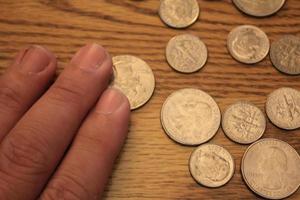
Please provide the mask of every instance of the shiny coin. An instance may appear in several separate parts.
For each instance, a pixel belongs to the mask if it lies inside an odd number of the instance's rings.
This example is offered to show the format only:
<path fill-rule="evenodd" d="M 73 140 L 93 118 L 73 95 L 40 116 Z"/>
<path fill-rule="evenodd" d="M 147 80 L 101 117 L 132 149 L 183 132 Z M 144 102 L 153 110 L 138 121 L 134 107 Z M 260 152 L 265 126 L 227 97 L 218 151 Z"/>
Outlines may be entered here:
<path fill-rule="evenodd" d="M 263 134 L 266 128 L 266 120 L 263 113 L 259 108 L 252 104 L 247 102 L 239 102 L 230 106 L 225 112 L 223 116 L 222 123 L 222 127 L 226 135 L 232 140 L 238 143 L 244 144 L 248 144 L 252 143 L 260 138 Z"/>
<path fill-rule="evenodd" d="M 213 144 L 205 144 L 198 147 L 191 155 L 189 162 L 189 166 L 190 172 L 192 176 L 198 183 L 208 187 L 219 187 L 224 185 L 232 178 L 235 169 L 234 160 L 230 153 L 224 148 L 220 146 Z"/>
<path fill-rule="evenodd" d="M 198 19 L 200 11 L 199 6 L 197 0 L 161 0 L 160 3 L 159 13 L 160 17 L 164 23 L 165 23 L 169 26 L 175 28 L 184 28 L 189 26 L 195 22 Z"/>
<path fill-rule="evenodd" d="M 266 112 L 268 117 L 271 121 L 274 124 L 280 128 L 288 130 L 291 130 L 295 129 L 300 128 L 300 92 L 294 89 L 290 88 L 281 88 L 274 91 L 268 96 L 266 104 Z"/>
<path fill-rule="evenodd" d="M 207 60 L 207 56 L 208 56 L 206 45 L 197 37 L 193 35 L 187 34 L 182 34 L 184 35 L 179 35 L 172 38 L 169 42 L 166 49 L 166 56 L 167 60 L 171 67 L 180 72 L 185 73 L 191 73 L 196 71 L 202 68 L 205 64 Z"/>
<path fill-rule="evenodd" d="M 146 103 L 151 97 L 154 91 L 155 87 L 155 79 L 153 73 L 151 69 L 147 64 L 147 63 L 140 59 L 134 56 L 128 55 L 122 55 L 113 57 L 114 73 L 114 79 L 111 86 L 120 89 L 127 97 L 129 101 L 132 110 L 140 107 Z"/>
<path fill-rule="evenodd" d="M 269 40 L 266 34 L 260 29 L 254 26 L 250 25 L 241 25 L 243 26 L 239 26 L 231 31 L 228 37 L 227 46 L 229 51 L 232 56 L 232 57 L 241 62 L 247 64 L 253 64 L 259 62 L 265 58 L 269 52 L 270 46 Z"/>
<path fill-rule="evenodd" d="M 179 143 L 186 145 L 197 145 L 206 142 L 212 138 L 216 133 L 220 125 L 221 116 L 220 111 L 218 106 L 212 97 L 206 93 L 200 90 L 191 88 L 189 89 L 182 89 L 175 92 L 170 95 L 164 103 L 162 107 L 161 114 L 161 119 L 162 125 L 167 135 L 172 139 Z"/>
<path fill-rule="evenodd" d="M 300 38 L 292 35 L 286 35 L 279 40 L 272 43 L 270 51 L 270 57 L 273 64 L 278 70 L 284 73 L 292 75 L 299 75 L 300 73 Z"/>
<path fill-rule="evenodd" d="M 260 140 L 250 146 L 246 151 L 243 157 L 241 166 L 242 172 L 243 177 L 246 183 L 252 191 L 261 196 L 265 198 L 272 199 L 280 199 L 285 198 L 289 196 L 295 192 L 299 188 L 300 182 L 300 158 L 296 150 L 291 147 L 290 145 L 285 142 L 275 139 L 268 138 Z"/>
<path fill-rule="evenodd" d="M 275 13 L 280 10 L 280 8 L 284 5 L 285 1 L 286 0 L 233 0 L 233 2 L 237 7 L 238 9 L 247 14 L 252 16 L 259 17 L 263 17 L 271 15 Z"/>

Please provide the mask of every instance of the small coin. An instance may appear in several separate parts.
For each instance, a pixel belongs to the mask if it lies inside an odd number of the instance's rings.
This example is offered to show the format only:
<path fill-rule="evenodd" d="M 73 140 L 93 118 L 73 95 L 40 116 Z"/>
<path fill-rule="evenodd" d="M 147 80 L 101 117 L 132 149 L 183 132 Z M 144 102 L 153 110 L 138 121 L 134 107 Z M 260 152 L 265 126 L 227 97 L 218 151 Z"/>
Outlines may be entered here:
<path fill-rule="evenodd" d="M 199 6 L 197 0 L 161 0 L 160 2 L 159 15 L 163 22 L 169 26 L 175 28 L 185 28 L 191 25 L 198 19 L 200 11 Z"/>
<path fill-rule="evenodd" d="M 296 192 L 300 185 L 300 157 L 295 149 L 285 142 L 276 139 L 269 138 L 263 139 L 256 142 L 249 147 L 244 154 L 242 161 L 241 167 L 243 178 L 246 183 L 251 190 L 257 194 L 265 198 L 272 199 L 282 199 L 287 197 L 291 195 Z"/>
<path fill-rule="evenodd" d="M 180 72 L 185 73 L 191 73 L 197 71 L 202 68 L 205 64 L 207 60 L 208 55 L 206 45 L 197 37 L 193 35 L 189 34 L 184 34 L 173 37 L 170 41 L 169 40 L 166 50 L 166 56 L 167 60 L 171 67 Z"/>
<path fill-rule="evenodd" d="M 230 153 L 224 148 L 218 145 L 212 144 L 205 144 L 200 146 L 194 150 L 190 157 L 189 164 L 189 169 L 192 176 L 198 183 L 208 187 L 219 187 L 225 185 L 232 177 L 234 173 L 235 167 L 234 160 Z"/>
<path fill-rule="evenodd" d="M 244 144 L 248 144 L 252 143 L 261 138 L 266 128 L 266 121 L 265 117 L 263 113 L 259 108 L 252 104 L 247 102 L 237 102 L 229 107 L 225 112 L 222 119 L 222 127 L 226 135 L 232 140 L 238 143 Z"/>
<path fill-rule="evenodd" d="M 273 64 L 278 70 L 284 73 L 292 75 L 299 75 L 300 73 L 300 38 L 292 35 L 286 35 L 277 41 L 273 42 L 271 46 L 270 53 L 270 57 Z"/>
<path fill-rule="evenodd" d="M 285 0 L 233 0 L 234 5 L 235 4 L 237 8 L 246 14 L 257 17 L 262 17 L 269 16 L 275 13 L 281 9 L 285 2 Z"/>
<path fill-rule="evenodd" d="M 189 88 L 179 90 L 173 93 L 167 98 L 162 107 L 161 114 L 161 119 L 162 125 L 166 133 L 170 138 L 179 143 L 186 145 L 198 145 L 208 141 L 215 135 L 220 125 L 221 116 L 219 108 L 217 104 L 212 97 L 203 91 L 196 89 Z"/>
<path fill-rule="evenodd" d="M 228 36 L 227 45 L 229 51 L 233 58 L 234 58 L 240 62 L 247 64 L 252 64 L 257 63 L 263 60 L 267 55 L 269 51 L 270 47 L 270 45 L 269 40 L 267 36 L 262 30 L 257 27 L 250 25 L 243 25 L 237 27 L 232 30 Z"/>
<path fill-rule="evenodd" d="M 290 88 L 283 87 L 274 91 L 268 96 L 266 104 L 266 112 L 268 117 L 271 121 L 274 124 L 280 128 L 288 130 L 292 130 L 296 129 L 300 127 L 300 92 L 294 89 Z"/>
<path fill-rule="evenodd" d="M 146 103 L 151 97 L 154 91 L 155 87 L 155 79 L 152 71 L 150 67 L 141 59 L 134 56 L 128 55 L 121 55 L 113 57 L 114 73 L 114 79 L 111 84 L 111 86 L 121 90 L 127 97 L 130 103 L 130 106 L 132 110 L 140 107 Z"/>

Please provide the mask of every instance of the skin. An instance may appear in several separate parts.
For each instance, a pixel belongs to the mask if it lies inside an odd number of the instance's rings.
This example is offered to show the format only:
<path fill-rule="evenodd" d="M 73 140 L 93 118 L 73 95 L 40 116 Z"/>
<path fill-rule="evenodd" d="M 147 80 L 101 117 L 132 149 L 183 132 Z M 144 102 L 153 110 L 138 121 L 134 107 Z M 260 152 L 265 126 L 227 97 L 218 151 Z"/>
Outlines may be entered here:
<path fill-rule="evenodd" d="M 100 199 L 116 158 L 127 135 L 130 115 L 130 107 L 127 99 L 119 90 L 107 88 L 112 74 L 112 63 L 111 58 L 104 48 L 96 44 L 90 44 L 81 48 L 74 56 L 54 83 L 53 80 L 57 65 L 56 57 L 48 50 L 40 46 L 31 46 L 21 51 L 0 79 L 0 199 L 12 200 L 25 200 L 40 199 L 44 200 L 57 199 Z"/>

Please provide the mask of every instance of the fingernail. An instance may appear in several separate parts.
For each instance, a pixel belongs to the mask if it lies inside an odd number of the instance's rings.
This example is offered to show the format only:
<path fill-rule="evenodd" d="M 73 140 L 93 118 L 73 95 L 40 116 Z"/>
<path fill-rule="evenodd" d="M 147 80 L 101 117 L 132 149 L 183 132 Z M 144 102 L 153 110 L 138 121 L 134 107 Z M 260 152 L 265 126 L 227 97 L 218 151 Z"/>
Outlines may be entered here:
<path fill-rule="evenodd" d="M 95 44 L 90 44 L 81 48 L 75 55 L 72 59 L 71 62 L 71 64 L 83 69 L 96 69 L 100 67 L 107 57 L 107 54 L 105 50 L 102 46 Z"/>
<path fill-rule="evenodd" d="M 23 56 L 20 61 L 20 64 L 21 70 L 27 73 L 37 73 L 42 71 L 48 66 L 51 61 L 52 57 L 50 52 L 42 47 L 40 46 L 32 46 L 26 50 Z"/>
<path fill-rule="evenodd" d="M 119 91 L 117 89 L 109 88 L 103 93 L 97 105 L 96 106 L 96 112 L 103 114 L 109 114 L 113 113 L 126 101 L 126 97 Z"/>

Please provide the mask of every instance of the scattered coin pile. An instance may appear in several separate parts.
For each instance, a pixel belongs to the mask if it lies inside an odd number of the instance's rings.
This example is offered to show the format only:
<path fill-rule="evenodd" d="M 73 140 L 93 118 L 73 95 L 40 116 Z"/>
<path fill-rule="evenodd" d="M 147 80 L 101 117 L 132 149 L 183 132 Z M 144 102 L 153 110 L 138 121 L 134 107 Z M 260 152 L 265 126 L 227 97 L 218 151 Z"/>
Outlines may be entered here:
<path fill-rule="evenodd" d="M 251 144 L 244 154 L 241 165 L 242 176 L 245 182 L 252 191 L 265 198 L 278 199 L 287 197 L 294 193 L 300 187 L 300 157 L 296 150 L 286 143 L 273 138 L 261 139 L 266 129 L 266 121 L 264 113 L 255 105 L 249 102 L 239 101 L 229 106 L 223 114 L 222 121 L 220 109 L 214 99 L 204 91 L 194 88 L 186 88 L 173 92 L 165 101 L 161 110 L 161 120 L 162 126 L 168 136 L 179 144 L 192 146 L 201 145 L 192 152 L 189 161 L 189 169 L 192 176 L 199 184 L 209 187 L 220 187 L 230 181 L 234 174 L 235 166 L 233 157 L 226 149 L 218 145 L 205 143 L 216 135 L 221 123 L 224 132 L 229 139 L 240 144 Z M 260 62 L 270 53 L 270 58 L 275 68 L 288 75 L 300 75 L 300 38 L 290 35 L 284 36 L 270 45 L 270 41 L 264 31 L 254 25 L 243 25 L 235 28 L 228 34 L 227 45 L 228 51 L 235 60 L 247 64 L 254 64 Z M 114 70 L 114 79 L 111 86 L 118 88 L 128 97 L 132 110 L 141 107 L 151 98 L 155 88 L 155 79 L 150 67 L 142 59 L 129 55 L 121 55 L 113 58 Z M 207 47 L 199 37 L 189 34 L 182 34 L 172 37 L 166 46 L 166 58 L 169 65 L 178 72 L 185 73 L 194 73 L 200 70 L 205 65 L 208 55 Z M 271 122 L 278 127 L 287 130 L 292 130 L 300 128 L 300 91 L 292 88 L 283 87 L 272 92 L 268 97 L 266 103 L 266 113 Z M 167 25 L 173 28 L 185 28 L 196 22 L 199 17 L 200 9 L 197 0 L 161 0 L 158 14 L 162 21 Z M 232 0 L 236 7 L 247 15 L 258 17 L 270 16 L 278 11 L 284 4 L 286 0 Z"/>

